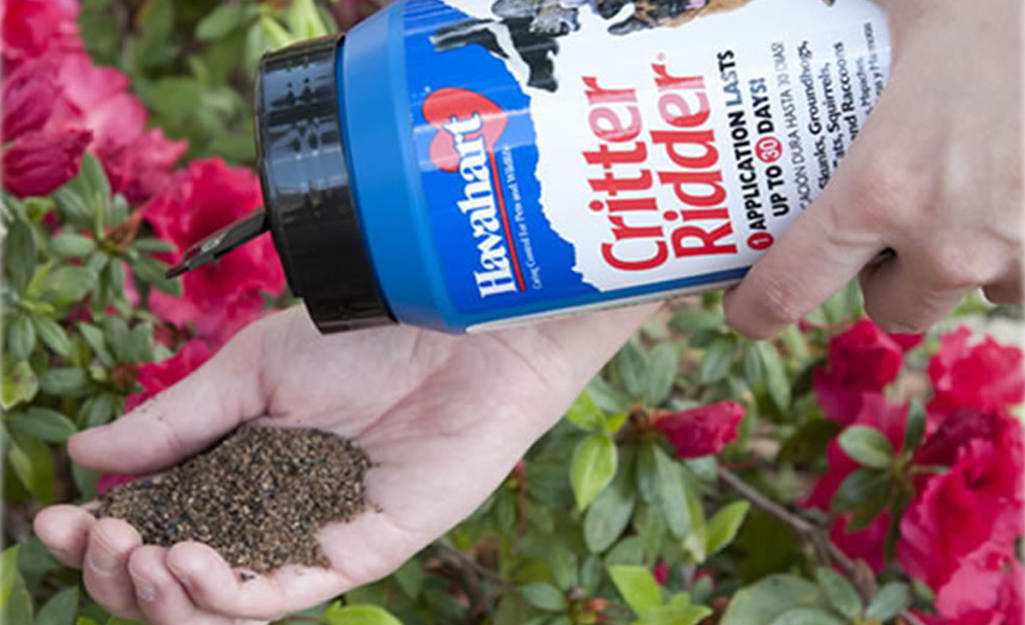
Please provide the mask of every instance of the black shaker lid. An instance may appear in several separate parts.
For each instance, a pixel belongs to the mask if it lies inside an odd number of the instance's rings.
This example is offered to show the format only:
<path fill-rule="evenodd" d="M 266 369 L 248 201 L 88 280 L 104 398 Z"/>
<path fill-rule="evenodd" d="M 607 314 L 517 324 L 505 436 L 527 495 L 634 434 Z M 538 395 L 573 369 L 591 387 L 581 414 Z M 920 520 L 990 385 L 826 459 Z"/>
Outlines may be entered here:
<path fill-rule="evenodd" d="M 347 168 L 339 114 L 336 60 L 341 38 L 334 36 L 299 43 L 265 55 L 261 61 L 255 89 L 255 116 L 257 156 L 266 210 L 248 215 L 190 249 L 179 266 L 170 270 L 175 276 L 219 257 L 269 228 L 293 293 L 302 298 L 319 330 L 324 333 L 394 323 L 377 289 L 358 221 Z"/>

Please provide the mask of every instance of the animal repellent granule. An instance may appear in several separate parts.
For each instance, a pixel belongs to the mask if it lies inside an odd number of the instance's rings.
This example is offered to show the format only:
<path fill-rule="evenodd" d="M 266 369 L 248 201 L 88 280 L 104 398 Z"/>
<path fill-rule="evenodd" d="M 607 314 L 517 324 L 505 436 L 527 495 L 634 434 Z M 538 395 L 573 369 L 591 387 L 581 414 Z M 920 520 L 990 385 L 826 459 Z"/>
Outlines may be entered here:
<path fill-rule="evenodd" d="M 351 520 L 366 508 L 365 479 L 370 460 L 355 442 L 316 430 L 242 426 L 214 447 L 158 477 L 138 480 L 112 489 L 104 495 L 95 516 L 121 518 L 139 530 L 144 543 L 167 547 L 182 541 L 197 541 L 214 547 L 232 567 L 264 574 L 287 564 L 327 567 L 329 563 L 319 547 L 318 532 L 326 523 Z"/>

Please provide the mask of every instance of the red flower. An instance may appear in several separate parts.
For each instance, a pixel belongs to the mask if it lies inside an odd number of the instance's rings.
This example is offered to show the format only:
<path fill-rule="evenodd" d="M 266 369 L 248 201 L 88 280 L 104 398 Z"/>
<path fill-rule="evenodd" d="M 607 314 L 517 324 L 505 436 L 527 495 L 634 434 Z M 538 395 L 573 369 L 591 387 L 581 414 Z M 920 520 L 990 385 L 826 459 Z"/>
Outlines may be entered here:
<path fill-rule="evenodd" d="M 218 262 L 188 273 L 182 278 L 184 296 L 177 298 L 158 293 L 151 293 L 150 308 L 167 321 L 179 326 L 192 322 L 197 335 L 218 346 L 262 313 L 265 306 L 263 294 L 281 295 L 285 285 L 284 274 L 270 238 L 265 236 L 227 255 Z M 189 247 L 262 203 L 259 181 L 248 169 L 229 169 L 221 159 L 196 161 L 158 197 L 145 207 L 146 214 L 158 236 L 175 244 L 179 249 L 171 258 L 175 261 Z"/>
<path fill-rule="evenodd" d="M 669 567 L 667 563 L 660 558 L 653 567 L 652 574 L 657 584 L 664 585 L 669 575 Z"/>
<path fill-rule="evenodd" d="M 109 149 L 103 154 L 105 167 L 113 189 L 123 195 L 131 204 L 137 204 L 145 201 L 159 193 L 167 185 L 171 178 L 170 168 L 183 156 L 188 149 L 187 141 L 169 141 L 160 128 L 154 128 L 135 139 L 132 143 Z"/>
<path fill-rule="evenodd" d="M 108 491 L 118 486 L 129 483 L 137 479 L 142 476 L 134 474 L 101 474 L 97 480 L 95 487 L 98 495 L 102 495 Z"/>
<path fill-rule="evenodd" d="M 1020 433 L 997 445 L 990 441 L 972 440 L 960 449 L 957 460 L 949 472 L 931 476 L 901 520 L 901 541 L 898 546 L 899 559 L 906 571 L 936 590 L 946 586 L 971 554 L 982 549 L 1011 553 L 1015 541 L 1023 532 L 1022 454 L 1022 440 Z"/>
<path fill-rule="evenodd" d="M 0 49 L 6 70 L 13 70 L 24 62 L 41 56 L 48 52 L 81 50 L 82 46 L 76 21 L 79 13 L 79 4 L 73 0 L 6 0 L 0 4 Z"/>
<path fill-rule="evenodd" d="M 3 184 L 10 192 L 19 197 L 47 195 L 58 188 L 77 175 L 85 149 L 91 140 L 91 131 L 70 129 L 59 133 L 35 132 L 23 135 L 3 153 Z"/>
<path fill-rule="evenodd" d="M 653 426 L 666 437 L 674 447 L 680 458 L 695 458 L 718 453 L 730 442 L 736 439 L 738 426 L 745 413 L 744 407 L 737 402 L 727 401 L 698 407 L 658 417 Z"/>
<path fill-rule="evenodd" d="M 1025 358 L 1020 348 L 1000 345 L 992 337 L 986 337 L 982 342 L 970 347 L 968 343 L 971 333 L 967 326 L 941 337 L 941 348 L 929 363 L 928 372 L 936 393 L 928 406 L 929 412 L 941 417 L 963 408 L 976 408 L 982 410 L 1007 407 L 1021 403 L 1025 398 Z"/>
<path fill-rule="evenodd" d="M 2 101 L 3 108 L 2 121 L 2 135 L 5 142 L 13 141 L 25 133 L 42 129 L 49 119 L 61 91 L 53 78 L 54 64 L 50 59 L 37 59 L 24 64 L 4 79 Z"/>
<path fill-rule="evenodd" d="M 849 533 L 847 527 L 852 515 L 846 514 L 836 519 L 831 529 L 831 540 L 849 556 L 855 559 L 862 559 L 877 573 L 885 567 L 885 541 L 889 520 L 889 513 L 885 512 L 869 526 L 858 531 Z M 851 424 L 872 427 L 883 433 L 897 451 L 901 450 L 908 406 L 890 406 L 880 393 L 866 394 L 862 397 L 860 410 Z M 827 449 L 828 471 L 818 481 L 812 493 L 803 504 L 808 507 L 814 507 L 829 512 L 834 495 L 844 480 L 860 466 L 846 454 L 840 446 L 838 440 L 833 439 Z"/>
<path fill-rule="evenodd" d="M 1021 436 L 1021 424 L 1003 410 L 994 408 L 986 410 L 964 407 L 943 420 L 920 448 L 916 452 L 914 460 L 915 464 L 923 466 L 952 466 L 957 462 L 959 450 L 969 442 L 976 439 L 993 442 L 1000 447 L 1011 450 L 1022 445 L 1014 440 Z"/>
<path fill-rule="evenodd" d="M 174 356 L 158 363 L 147 363 L 139 369 L 137 380 L 145 390 L 131 395 L 126 399 L 125 410 L 130 412 L 147 400 L 173 385 L 198 368 L 210 358 L 211 354 L 206 344 L 198 340 L 192 340 L 181 347 Z"/>
<path fill-rule="evenodd" d="M 814 388 L 817 397 L 826 415 L 842 424 L 849 424 L 856 416 L 860 408 L 862 394 L 866 392 L 879 392 L 896 378 L 903 364 L 903 348 L 868 319 L 856 323 L 843 333 L 832 338 L 829 347 L 829 353 L 826 368 L 815 371 Z"/>

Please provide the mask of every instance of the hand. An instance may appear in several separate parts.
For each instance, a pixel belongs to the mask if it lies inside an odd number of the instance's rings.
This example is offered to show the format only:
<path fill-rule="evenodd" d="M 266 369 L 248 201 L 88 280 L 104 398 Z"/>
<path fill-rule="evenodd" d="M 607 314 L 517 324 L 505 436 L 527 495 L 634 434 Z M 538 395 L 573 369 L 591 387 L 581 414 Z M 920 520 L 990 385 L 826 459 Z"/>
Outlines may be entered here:
<path fill-rule="evenodd" d="M 42 541 L 67 565 L 84 568 L 84 584 L 93 598 L 114 614 L 159 625 L 224 625 L 249 619 L 264 621 L 309 607 L 386 575 L 472 512 L 503 479 L 533 441 L 558 420 L 578 392 L 655 307 L 641 306 L 486 334 L 457 337 L 397 327 L 323 337 L 317 334 L 301 308 L 283 311 L 245 330 L 202 368 L 149 403 L 109 425 L 80 433 L 69 441 L 70 456 L 81 465 L 102 472 L 147 473 L 169 468 L 208 446 L 241 423 L 253 420 L 273 425 L 313 427 L 358 440 L 375 466 L 367 474 L 367 496 L 372 508 L 348 524 L 331 524 L 319 534 L 323 551 L 333 564 L 330 569 L 291 567 L 243 583 L 214 550 L 198 543 L 180 543 L 169 549 L 141 545 L 138 532 L 119 519 L 96 520 L 82 508 L 64 505 L 45 509 L 36 516 L 35 529 Z"/>
<path fill-rule="evenodd" d="M 954 0 L 877 0 L 889 16 L 894 45 L 892 78 L 865 126 L 822 195 L 796 220 L 725 301 L 727 318 L 738 331 L 756 338 L 770 337 L 815 308 L 859 273 L 868 314 L 887 331 L 907 332 L 924 330 L 947 314 L 967 292 L 981 286 L 993 303 L 1022 303 L 1023 230 L 1021 0 L 993 0 L 971 3 Z M 886 248 L 896 254 L 880 262 L 872 262 Z"/>

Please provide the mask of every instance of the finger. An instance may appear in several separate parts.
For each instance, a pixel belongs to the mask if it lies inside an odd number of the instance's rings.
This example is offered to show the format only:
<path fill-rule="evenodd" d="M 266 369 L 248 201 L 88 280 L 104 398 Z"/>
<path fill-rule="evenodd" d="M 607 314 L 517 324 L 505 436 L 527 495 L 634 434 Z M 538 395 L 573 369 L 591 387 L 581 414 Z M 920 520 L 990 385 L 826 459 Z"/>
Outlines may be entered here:
<path fill-rule="evenodd" d="M 884 331 L 892 333 L 913 333 L 925 331 L 948 314 L 970 289 L 963 288 L 943 288 L 930 278 L 927 263 L 914 261 L 898 256 L 884 263 L 867 268 L 861 275 L 861 284 L 867 314 Z"/>
<path fill-rule="evenodd" d="M 236 625 L 236 619 L 203 611 L 197 608 L 179 581 L 167 568 L 167 549 L 154 546 L 143 546 L 132 552 L 128 564 L 128 571 L 135 590 L 137 605 L 145 621 L 151 625 L 178 625 L 182 623 L 193 625 Z"/>
<path fill-rule="evenodd" d="M 45 508 L 38 513 L 33 521 L 34 531 L 51 552 L 61 563 L 74 568 L 81 568 L 88 541 L 89 533 L 96 520 L 90 513 L 77 506 L 65 505 L 58 505 Z"/>
<path fill-rule="evenodd" d="M 160 470 L 198 452 L 246 419 L 257 417 L 264 411 L 265 399 L 261 391 L 259 369 L 261 365 L 262 336 L 261 323 L 239 334 L 211 360 L 180 382 L 129 414 L 105 426 L 90 429 L 73 436 L 68 443 L 70 454 L 78 464 L 95 471 L 118 473 L 142 473 Z"/>
<path fill-rule="evenodd" d="M 847 172 L 857 167 L 853 152 L 838 170 L 836 177 L 811 206 L 792 223 L 763 257 L 758 260 L 740 284 L 725 295 L 724 304 L 727 320 L 734 329 L 751 338 L 761 339 L 772 337 L 824 302 L 856 276 L 885 246 L 868 219 L 859 219 L 849 213 L 862 207 L 851 206 L 851 197 L 856 196 L 848 181 L 855 176 Z"/>
<path fill-rule="evenodd" d="M 339 574 L 328 569 L 314 568 L 287 567 L 266 576 L 256 576 L 243 581 L 212 548 L 196 542 L 185 542 L 173 546 L 168 553 L 168 568 L 180 582 L 196 605 L 208 611 L 242 619 L 274 619 L 324 601 L 350 588 Z"/>
<path fill-rule="evenodd" d="M 108 518 L 99 520 L 91 527 L 84 559 L 83 577 L 86 588 L 94 600 L 115 615 L 136 620 L 140 614 L 136 606 L 135 593 L 127 568 L 130 553 L 141 545 L 141 539 L 138 532 L 132 526 L 118 519 Z"/>
<path fill-rule="evenodd" d="M 1016 276 L 988 286 L 986 286 L 983 290 L 985 296 L 988 301 L 994 304 L 1001 305 L 1017 305 L 1022 304 L 1025 299 L 1025 291 L 1023 283 L 1020 277 Z"/>

